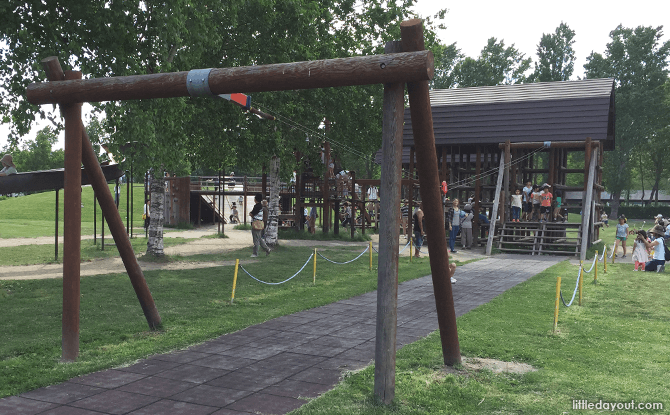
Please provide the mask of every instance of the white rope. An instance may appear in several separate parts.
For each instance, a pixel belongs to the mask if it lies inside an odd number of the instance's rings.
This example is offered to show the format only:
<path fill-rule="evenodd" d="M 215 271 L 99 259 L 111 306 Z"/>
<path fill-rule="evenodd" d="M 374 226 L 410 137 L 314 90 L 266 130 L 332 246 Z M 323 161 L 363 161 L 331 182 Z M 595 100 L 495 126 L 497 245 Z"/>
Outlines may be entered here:
<path fill-rule="evenodd" d="M 601 257 L 600 255 L 599 261 L 602 261 L 605 255 L 606 250 L 607 246 L 605 244 Z"/>
<path fill-rule="evenodd" d="M 590 269 L 587 271 L 584 272 L 589 273 L 590 273 L 593 269 L 597 261 L 597 257 L 594 256 L 593 262 Z"/>
<path fill-rule="evenodd" d="M 608 259 L 611 259 L 613 257 L 614 253 L 614 249 L 613 247 L 609 256 L 608 254 Z"/>
<path fill-rule="evenodd" d="M 580 267 L 577 280 L 576 282 L 576 286 L 571 300 L 566 306 L 566 307 L 570 307 L 572 304 L 575 298 L 575 296 L 577 292 L 579 284 L 579 281 L 581 277 L 582 268 Z"/>
<path fill-rule="evenodd" d="M 325 257 L 319 252 L 317 252 L 319 256 L 328 261 L 334 264 L 342 265 L 350 263 L 358 259 L 369 250 L 369 245 L 364 251 L 355 258 L 351 260 L 344 262 L 337 262 Z"/>
<path fill-rule="evenodd" d="M 404 248 L 398 253 L 401 254 L 409 247 L 410 243 L 410 241 L 408 241 Z"/>
<path fill-rule="evenodd" d="M 249 276 L 253 279 L 261 283 L 268 285 L 279 285 L 289 281 L 290 280 L 297 276 L 305 267 L 310 261 L 313 258 L 314 254 L 312 253 L 305 263 L 300 269 L 299 271 L 289 278 L 285 280 L 280 282 L 274 283 L 263 281 L 257 278 L 252 275 L 240 264 L 239 267 Z"/>

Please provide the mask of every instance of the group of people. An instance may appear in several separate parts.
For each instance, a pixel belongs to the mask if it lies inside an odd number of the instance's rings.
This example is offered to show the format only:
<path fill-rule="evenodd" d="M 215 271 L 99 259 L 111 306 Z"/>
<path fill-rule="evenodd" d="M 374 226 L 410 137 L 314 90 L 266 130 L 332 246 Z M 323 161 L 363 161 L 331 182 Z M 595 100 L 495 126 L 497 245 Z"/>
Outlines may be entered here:
<path fill-rule="evenodd" d="M 614 256 L 617 257 L 617 250 L 620 242 L 624 251 L 621 258 L 626 258 L 626 242 L 628 235 L 635 235 L 632 258 L 635 271 L 652 271 L 661 272 L 665 270 L 666 254 L 666 244 L 670 237 L 670 220 L 665 220 L 660 213 L 655 219 L 655 223 L 653 227 L 647 231 L 643 230 L 629 230 L 627 219 L 624 215 L 619 216 L 616 231 L 614 251 Z"/>
<path fill-rule="evenodd" d="M 546 183 L 541 186 L 532 184 L 529 180 L 522 189 L 517 189 L 511 197 L 512 222 L 529 221 L 549 222 L 550 221 L 565 221 L 565 217 L 561 215 L 562 203 L 562 194 L 557 189 L 555 200 L 551 190 L 551 186 Z"/>

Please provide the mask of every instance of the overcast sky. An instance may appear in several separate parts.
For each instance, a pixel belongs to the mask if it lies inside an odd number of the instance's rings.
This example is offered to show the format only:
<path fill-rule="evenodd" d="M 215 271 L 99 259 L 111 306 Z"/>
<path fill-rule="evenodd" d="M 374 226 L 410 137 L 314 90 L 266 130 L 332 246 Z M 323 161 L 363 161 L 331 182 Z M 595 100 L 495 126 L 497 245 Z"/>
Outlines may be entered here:
<path fill-rule="evenodd" d="M 587 57 L 592 51 L 603 53 L 609 40 L 609 32 L 622 23 L 625 27 L 650 26 L 664 26 L 664 41 L 670 40 L 670 0 L 646 0 L 628 1 L 616 0 L 608 2 L 589 0 L 566 0 L 554 2 L 519 0 L 512 3 L 488 0 L 470 1 L 418 0 L 414 10 L 423 17 L 431 16 L 443 7 L 448 9 L 444 22 L 448 28 L 439 32 L 439 36 L 444 43 L 456 43 L 466 56 L 477 57 L 490 36 L 504 40 L 507 46 L 513 44 L 523 53 L 535 59 L 537 45 L 543 33 L 553 33 L 561 21 L 566 23 L 576 32 L 575 41 L 576 61 L 573 79 L 584 74 L 583 66 Z M 7 126 L 0 124 L 0 148 L 5 145 L 8 132 Z M 34 138 L 34 134 L 48 123 L 40 123 L 28 138 Z M 62 148 L 62 135 L 57 147 Z"/>

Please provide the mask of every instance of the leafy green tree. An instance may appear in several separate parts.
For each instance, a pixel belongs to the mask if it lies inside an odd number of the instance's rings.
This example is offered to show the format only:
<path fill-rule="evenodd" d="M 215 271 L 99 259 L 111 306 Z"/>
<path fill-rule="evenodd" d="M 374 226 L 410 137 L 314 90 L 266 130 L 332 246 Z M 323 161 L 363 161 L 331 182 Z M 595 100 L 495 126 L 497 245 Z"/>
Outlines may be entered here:
<path fill-rule="evenodd" d="M 539 44 L 537 46 L 537 62 L 535 62 L 535 69 L 531 80 L 536 82 L 565 81 L 569 80 L 572 75 L 574 70 L 575 52 L 573 48 L 575 33 L 566 23 L 561 22 L 553 34 L 543 34 Z"/>
<path fill-rule="evenodd" d="M 459 48 L 457 48 L 456 43 L 453 43 L 448 45 L 437 45 L 433 50 L 435 61 L 435 74 L 432 82 L 435 89 L 446 89 L 454 87 L 456 83 L 456 75 L 453 70 L 456 66 L 464 57 Z"/>
<path fill-rule="evenodd" d="M 530 67 L 532 60 L 527 57 L 512 45 L 506 48 L 503 40 L 498 41 L 494 36 L 488 40 L 487 44 L 482 50 L 480 56 L 476 59 L 467 57 L 455 65 L 453 71 L 455 82 L 458 87 L 489 86 L 503 84 L 512 84 L 523 83 L 527 79 L 525 74 Z"/>
<path fill-rule="evenodd" d="M 615 150 L 606 153 L 604 167 L 604 184 L 613 196 L 612 209 L 612 216 L 616 216 L 622 191 L 629 188 L 631 180 L 630 163 L 633 150 L 638 146 L 646 146 L 667 124 L 666 112 L 664 108 L 665 92 L 663 86 L 668 81 L 668 59 L 670 55 L 670 41 L 660 42 L 663 35 L 662 27 L 648 27 L 640 26 L 634 29 L 624 27 L 620 25 L 610 33 L 611 40 L 608 44 L 604 55 L 594 52 L 587 58 L 586 73 L 587 78 L 613 77 L 616 83 L 616 103 L 617 119 L 615 143 Z"/>
<path fill-rule="evenodd" d="M 52 151 L 52 147 L 58 140 L 58 136 L 53 128 L 46 127 L 37 133 L 35 139 L 24 142 L 19 150 L 12 150 L 14 162 L 20 172 L 44 170 L 59 168 L 63 168 L 63 150 Z"/>

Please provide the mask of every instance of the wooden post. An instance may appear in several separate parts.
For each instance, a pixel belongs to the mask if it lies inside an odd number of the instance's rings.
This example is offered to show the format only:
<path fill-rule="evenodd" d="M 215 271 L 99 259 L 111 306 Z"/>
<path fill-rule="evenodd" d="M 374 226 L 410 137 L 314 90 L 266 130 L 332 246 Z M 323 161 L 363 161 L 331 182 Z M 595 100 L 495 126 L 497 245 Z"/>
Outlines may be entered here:
<path fill-rule="evenodd" d="M 244 223 L 246 226 L 247 220 L 247 177 L 245 174 L 243 184 L 243 198 L 244 214 L 243 212 L 244 218 Z"/>
<path fill-rule="evenodd" d="M 476 157 L 476 175 L 477 179 L 475 183 L 475 207 L 473 236 L 475 239 L 473 240 L 477 241 L 476 246 L 479 246 L 480 227 L 481 225 L 479 221 L 479 215 L 481 195 L 481 150 L 479 146 L 477 146 Z"/>
<path fill-rule="evenodd" d="M 589 168 L 588 175 L 587 186 L 585 192 L 584 204 L 582 206 L 582 236 L 580 254 L 580 258 L 582 261 L 586 259 L 586 253 L 589 243 L 589 231 L 593 199 L 593 187 L 595 176 L 595 167 L 597 160 L 597 154 L 593 153 L 590 163 L 591 167 Z"/>
<path fill-rule="evenodd" d="M 80 271 L 81 221 L 81 140 L 82 129 L 81 114 L 81 104 L 75 103 L 61 106 L 65 125 L 64 200 L 64 221 L 63 286 L 62 345 L 62 362 L 72 362 L 77 359 L 79 351 Z M 81 79 L 81 72 L 67 71 L 64 79 Z"/>
<path fill-rule="evenodd" d="M 460 349 L 457 331 L 452 289 L 450 279 L 456 267 L 450 267 L 445 232 L 443 209 L 441 200 L 433 124 L 428 81 L 420 81 L 407 83 L 414 141 L 417 157 L 417 168 L 421 184 L 420 188 L 427 228 L 429 258 L 431 266 L 433 286 L 444 361 L 445 365 L 453 365 L 461 362 Z M 424 50 L 423 21 L 419 19 L 413 19 L 401 23 L 402 46 L 404 50 Z"/>
<path fill-rule="evenodd" d="M 324 143 L 324 160 L 325 164 L 324 183 L 323 189 L 322 228 L 324 234 L 329 232 L 331 219 L 330 218 L 330 201 L 329 197 L 330 183 L 330 172 L 329 165 L 331 161 L 330 147 L 330 143 L 326 140 Z M 325 124 L 326 126 L 326 133 L 330 130 L 330 123 L 326 120 Z"/>
<path fill-rule="evenodd" d="M 402 158 L 404 110 L 404 85 L 400 83 L 384 84 L 382 139 L 382 156 L 380 190 L 382 197 L 380 201 L 380 214 L 377 218 L 379 225 L 378 279 L 375 349 L 375 367 L 374 394 L 376 399 L 386 405 L 394 401 L 395 389 L 396 337 L 397 325 L 397 293 L 399 250 L 399 221 L 401 197 Z M 385 53 L 394 53 L 402 50 L 401 42 L 387 42 L 385 49 Z"/>
<path fill-rule="evenodd" d="M 501 195 L 503 207 L 501 211 L 501 221 L 503 224 L 510 215 L 506 213 L 511 213 L 509 208 L 510 204 L 510 171 L 511 157 L 510 140 L 506 140 L 504 160 L 505 160 L 504 179 L 504 185 L 503 190 Z"/>
<path fill-rule="evenodd" d="M 491 216 L 489 227 L 489 233 L 486 250 L 486 255 L 491 255 L 492 249 L 493 238 L 495 233 L 495 229 L 498 213 L 498 208 L 500 200 L 500 196 L 503 178 L 504 166 L 504 152 L 501 152 L 497 183 L 494 201 Z"/>
<path fill-rule="evenodd" d="M 55 261 L 59 260 L 58 259 L 58 242 L 59 224 L 58 226 L 59 218 L 59 189 L 56 189 L 55 200 Z M 95 243 L 95 235 L 94 237 L 94 245 Z M 94 227 L 95 229 L 95 225 L 94 223 Z M 94 228 L 94 232 L 95 234 L 95 230 Z M 94 221 L 95 223 L 95 218 Z"/>
<path fill-rule="evenodd" d="M 413 145 L 410 149 L 409 172 L 409 178 L 408 201 L 408 211 L 407 226 L 408 238 L 411 239 L 413 235 L 413 219 L 412 221 L 414 194 L 414 176 L 415 154 L 415 148 Z M 410 251 L 410 257 L 413 255 Z"/>
<path fill-rule="evenodd" d="M 351 211 L 350 232 L 352 240 L 355 236 L 356 216 L 356 206 L 357 196 L 355 190 L 355 172 L 350 170 L 351 188 L 352 201 L 351 204 Z"/>

